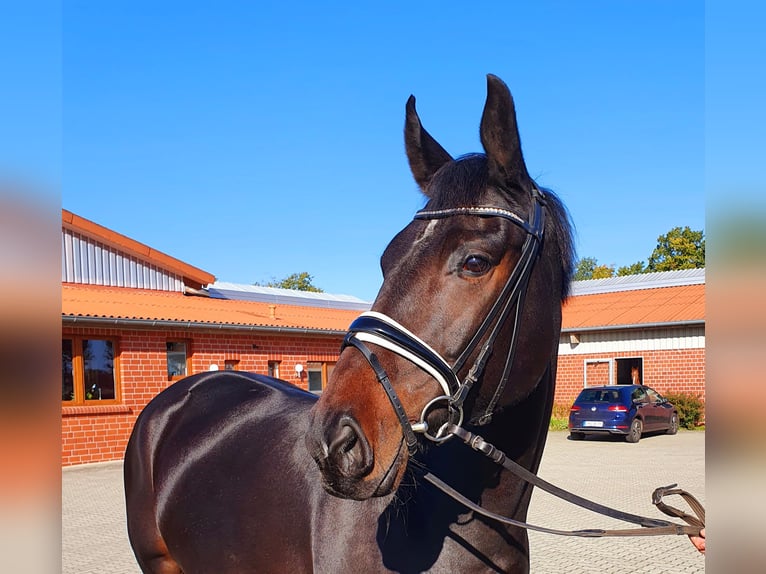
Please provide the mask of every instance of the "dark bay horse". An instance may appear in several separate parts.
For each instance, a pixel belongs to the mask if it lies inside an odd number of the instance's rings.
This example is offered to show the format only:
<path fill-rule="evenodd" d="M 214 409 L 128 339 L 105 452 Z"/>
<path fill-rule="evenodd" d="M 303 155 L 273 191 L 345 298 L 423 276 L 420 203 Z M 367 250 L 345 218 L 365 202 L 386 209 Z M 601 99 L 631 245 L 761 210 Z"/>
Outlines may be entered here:
<path fill-rule="evenodd" d="M 157 573 L 526 572 L 530 570 L 527 531 L 489 520 L 466 509 L 423 480 L 425 468 L 491 511 L 524 521 L 532 487 L 443 433 L 448 423 L 476 430 L 517 462 L 535 473 L 542 455 L 553 397 L 562 302 L 567 294 L 573 259 L 570 226 L 565 210 L 553 194 L 540 190 L 529 176 L 522 156 L 512 97 L 502 80 L 488 75 L 488 93 L 479 131 L 485 153 L 453 158 L 422 127 L 412 96 L 406 106 L 405 145 L 411 170 L 428 203 L 391 242 L 380 259 L 385 280 L 371 310 L 352 323 L 334 372 L 321 399 L 276 379 L 231 371 L 199 374 L 180 381 L 157 396 L 139 416 L 124 457 L 129 538 L 142 571 Z"/>

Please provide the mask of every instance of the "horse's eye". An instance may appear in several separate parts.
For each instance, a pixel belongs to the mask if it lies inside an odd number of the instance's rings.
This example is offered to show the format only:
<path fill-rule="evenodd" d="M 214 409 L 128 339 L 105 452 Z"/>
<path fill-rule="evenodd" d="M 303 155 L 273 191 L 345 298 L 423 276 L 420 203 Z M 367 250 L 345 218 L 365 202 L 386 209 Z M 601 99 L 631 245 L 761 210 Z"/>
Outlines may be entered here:
<path fill-rule="evenodd" d="M 469 275 L 478 276 L 485 274 L 490 270 L 491 264 L 487 259 L 478 255 L 469 255 L 464 262 L 462 267 L 462 271 Z"/>

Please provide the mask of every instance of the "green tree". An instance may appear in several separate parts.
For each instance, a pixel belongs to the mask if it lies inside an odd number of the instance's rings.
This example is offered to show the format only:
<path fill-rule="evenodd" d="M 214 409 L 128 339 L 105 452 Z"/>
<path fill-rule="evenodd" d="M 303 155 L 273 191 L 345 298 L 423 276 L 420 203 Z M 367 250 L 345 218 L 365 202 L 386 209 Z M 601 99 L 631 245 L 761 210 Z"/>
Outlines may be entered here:
<path fill-rule="evenodd" d="M 694 231 L 686 226 L 673 228 L 666 234 L 659 237 L 655 248 L 648 261 L 647 272 L 667 271 L 674 270 L 701 268 L 705 267 L 705 240 L 703 231 Z"/>
<path fill-rule="evenodd" d="M 578 260 L 572 280 L 579 281 L 593 279 L 597 279 L 608 278 L 614 276 L 614 266 L 605 264 L 599 265 L 597 259 L 593 257 L 585 257 Z"/>
<path fill-rule="evenodd" d="M 573 277 L 573 280 L 578 281 L 593 279 L 593 272 L 597 265 L 597 261 L 596 258 L 590 257 L 579 258 L 577 263 Z"/>
<path fill-rule="evenodd" d="M 609 278 L 614 276 L 614 266 L 602 264 L 603 265 L 597 265 L 593 270 L 592 279 L 600 279 Z"/>
<path fill-rule="evenodd" d="M 622 266 L 617 269 L 616 276 L 622 276 L 640 274 L 646 272 L 646 267 L 643 261 L 639 261 L 627 266 Z"/>
<path fill-rule="evenodd" d="M 273 287 L 294 290 L 312 292 L 322 292 L 324 291 L 320 288 L 312 284 L 313 278 L 308 272 L 302 272 L 298 273 L 294 273 L 280 280 L 273 279 L 269 282 L 264 284 L 256 281 L 255 285 L 260 286 Z"/>

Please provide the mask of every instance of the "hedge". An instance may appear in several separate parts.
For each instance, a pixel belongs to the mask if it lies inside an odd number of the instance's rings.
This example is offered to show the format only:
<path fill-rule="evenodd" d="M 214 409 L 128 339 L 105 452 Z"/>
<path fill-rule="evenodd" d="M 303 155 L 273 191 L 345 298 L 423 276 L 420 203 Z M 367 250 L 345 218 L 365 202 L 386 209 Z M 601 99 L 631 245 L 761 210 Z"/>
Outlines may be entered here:
<path fill-rule="evenodd" d="M 671 391 L 662 394 L 670 402 L 677 408 L 679 419 L 679 427 L 691 430 L 699 427 L 704 417 L 704 403 L 698 395 L 693 395 L 689 393 Z"/>

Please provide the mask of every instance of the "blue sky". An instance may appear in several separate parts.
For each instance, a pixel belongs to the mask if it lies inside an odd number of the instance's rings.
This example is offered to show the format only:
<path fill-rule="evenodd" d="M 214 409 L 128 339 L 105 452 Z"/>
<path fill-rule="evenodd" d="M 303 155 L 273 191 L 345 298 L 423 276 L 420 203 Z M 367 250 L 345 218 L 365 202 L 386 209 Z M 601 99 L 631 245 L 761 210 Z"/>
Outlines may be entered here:
<path fill-rule="evenodd" d="M 477 131 L 489 72 L 504 78 L 514 96 L 528 170 L 539 184 L 555 190 L 570 210 L 576 228 L 578 253 L 618 267 L 648 258 L 659 236 L 675 226 L 705 227 L 705 3 L 697 1 L 465 2 L 389 2 L 369 6 L 359 2 L 135 2 L 66 1 L 61 9 L 62 75 L 60 104 L 50 103 L 49 115 L 61 114 L 62 154 L 40 169 L 61 180 L 61 206 L 216 275 L 219 280 L 252 284 L 306 270 L 323 290 L 373 299 L 381 281 L 378 259 L 390 239 L 424 203 L 408 170 L 402 135 L 405 100 L 414 93 L 423 124 L 453 156 L 481 150 Z"/>

